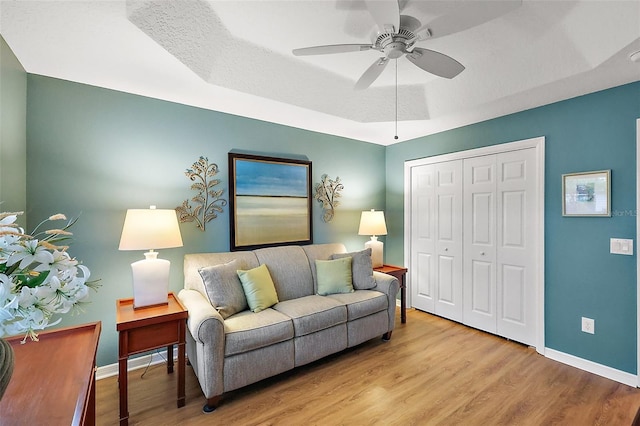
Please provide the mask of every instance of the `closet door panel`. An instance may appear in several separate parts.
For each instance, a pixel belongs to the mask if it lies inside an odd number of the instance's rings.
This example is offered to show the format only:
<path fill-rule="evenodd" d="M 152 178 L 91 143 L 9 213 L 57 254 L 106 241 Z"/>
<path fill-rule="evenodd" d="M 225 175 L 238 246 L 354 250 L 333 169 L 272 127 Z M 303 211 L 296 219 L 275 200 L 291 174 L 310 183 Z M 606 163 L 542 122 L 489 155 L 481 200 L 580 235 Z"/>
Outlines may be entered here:
<path fill-rule="evenodd" d="M 455 289 L 454 276 L 456 275 L 455 266 L 455 259 L 449 256 L 439 256 L 438 269 L 438 302 L 453 305 L 455 304 L 455 296 L 456 292 Z"/>
<path fill-rule="evenodd" d="M 535 345 L 537 299 L 535 284 L 537 279 L 536 258 L 538 239 L 535 233 L 537 226 L 537 172 L 535 150 L 528 149 L 498 154 L 496 160 L 498 175 L 497 193 L 498 203 L 498 214 L 497 283 L 498 308 L 497 323 L 497 334 L 526 344 Z"/>
<path fill-rule="evenodd" d="M 493 323 L 494 302 L 493 300 L 495 296 L 493 288 L 494 276 L 493 270 L 494 268 L 493 264 L 488 262 L 473 261 L 471 266 L 472 270 L 471 283 L 471 303 L 470 310 L 474 313 L 489 318 L 490 324 Z M 496 328 L 487 324 L 486 328 Z"/>
<path fill-rule="evenodd" d="M 524 305 L 525 301 L 525 269 L 516 265 L 508 265 L 502 264 L 502 275 L 503 281 L 501 303 L 502 301 L 501 312 L 501 317 L 502 321 L 507 321 L 519 325 L 524 325 L 526 317 L 526 309 Z"/>
<path fill-rule="evenodd" d="M 462 160 L 455 160 L 436 164 L 436 183 L 435 190 L 437 206 L 436 233 L 437 275 L 435 313 L 446 318 L 462 322 L 462 257 L 463 253 L 462 228 Z"/>
<path fill-rule="evenodd" d="M 477 157 L 464 160 L 464 182 L 463 186 L 464 220 L 463 291 L 464 295 L 463 314 L 463 322 L 469 326 L 496 333 L 496 299 L 495 286 L 496 272 L 495 268 L 496 248 L 496 198 L 495 194 L 496 178 L 495 155 Z"/>
<path fill-rule="evenodd" d="M 412 192 L 411 215 L 412 219 L 411 236 L 411 260 L 412 272 L 409 277 L 411 281 L 412 305 L 418 309 L 433 313 L 435 312 L 435 215 L 435 168 L 432 164 L 412 168 L 411 183 Z"/>

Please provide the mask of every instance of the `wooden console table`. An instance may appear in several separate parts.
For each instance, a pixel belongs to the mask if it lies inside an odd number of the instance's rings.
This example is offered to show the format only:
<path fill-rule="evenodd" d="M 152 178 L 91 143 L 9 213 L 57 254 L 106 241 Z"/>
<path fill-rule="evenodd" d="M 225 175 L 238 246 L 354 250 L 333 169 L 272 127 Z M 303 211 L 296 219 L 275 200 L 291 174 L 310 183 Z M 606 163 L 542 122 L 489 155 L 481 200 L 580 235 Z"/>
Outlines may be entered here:
<path fill-rule="evenodd" d="M 372 268 L 376 271 L 388 274 L 393 276 L 397 278 L 399 282 L 400 286 L 401 294 L 401 323 L 406 323 L 406 279 L 405 279 L 408 269 L 403 267 L 386 264 L 380 267 Z"/>
<path fill-rule="evenodd" d="M 15 359 L 14 371 L 8 387 L 0 403 L 0 425 L 95 425 L 95 377 L 96 355 L 101 327 L 101 322 L 89 324 L 39 333 L 39 342 L 28 341 L 24 344 L 20 344 L 24 336 L 18 336 L 7 339 L 14 349 Z"/>
<path fill-rule="evenodd" d="M 185 406 L 185 336 L 188 313 L 173 292 L 169 293 L 168 304 L 146 307 L 138 309 L 133 309 L 133 299 L 121 299 L 116 302 L 116 327 L 119 334 L 119 370 L 120 410 L 120 426 L 128 425 L 129 414 L 128 409 L 128 391 L 127 360 L 130 355 L 145 352 L 163 347 L 167 347 L 167 373 L 173 373 L 173 344 L 178 345 L 178 371 L 177 404 L 178 408 Z"/>

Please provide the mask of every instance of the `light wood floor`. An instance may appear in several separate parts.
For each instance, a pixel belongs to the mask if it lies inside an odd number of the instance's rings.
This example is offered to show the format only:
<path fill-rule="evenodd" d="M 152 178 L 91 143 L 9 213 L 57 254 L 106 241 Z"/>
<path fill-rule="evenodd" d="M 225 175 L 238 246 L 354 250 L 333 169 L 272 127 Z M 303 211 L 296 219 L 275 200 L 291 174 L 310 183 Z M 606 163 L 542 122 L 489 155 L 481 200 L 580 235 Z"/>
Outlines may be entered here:
<path fill-rule="evenodd" d="M 399 317 L 391 341 L 372 340 L 352 349 L 225 395 L 220 407 L 211 414 L 202 414 L 201 409 L 205 401 L 191 367 L 186 368 L 186 407 L 176 408 L 175 374 L 167 375 L 165 365 L 152 366 L 144 378 L 140 379 L 141 369 L 129 374 L 129 396 L 130 424 L 151 425 L 491 425 L 630 425 L 640 403 L 640 390 L 544 358 L 531 348 L 418 311 L 409 310 L 406 324 L 400 324 Z M 97 425 L 114 425 L 118 423 L 118 389 L 116 376 L 97 382 Z"/>

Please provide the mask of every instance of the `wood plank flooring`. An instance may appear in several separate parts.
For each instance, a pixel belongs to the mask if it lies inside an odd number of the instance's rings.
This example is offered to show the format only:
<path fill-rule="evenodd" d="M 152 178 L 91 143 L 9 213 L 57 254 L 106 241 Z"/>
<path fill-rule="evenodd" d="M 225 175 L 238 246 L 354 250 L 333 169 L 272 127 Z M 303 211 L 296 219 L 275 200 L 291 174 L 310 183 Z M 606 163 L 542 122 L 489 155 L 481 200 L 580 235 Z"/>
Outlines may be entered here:
<path fill-rule="evenodd" d="M 400 324 L 399 317 L 391 341 L 373 340 L 341 353 L 225 395 L 220 407 L 211 414 L 202 414 L 201 409 L 205 401 L 191 367 L 186 368 L 186 407 L 176 408 L 176 374 L 167 375 L 165 365 L 154 365 L 141 380 L 142 369 L 129 373 L 129 398 L 130 424 L 149 425 L 453 425 L 630 425 L 640 405 L 640 390 L 574 368 L 542 357 L 534 349 L 415 310 L 408 310 L 407 324 Z M 117 425 L 119 416 L 117 377 L 111 377 L 97 382 L 97 425 Z"/>

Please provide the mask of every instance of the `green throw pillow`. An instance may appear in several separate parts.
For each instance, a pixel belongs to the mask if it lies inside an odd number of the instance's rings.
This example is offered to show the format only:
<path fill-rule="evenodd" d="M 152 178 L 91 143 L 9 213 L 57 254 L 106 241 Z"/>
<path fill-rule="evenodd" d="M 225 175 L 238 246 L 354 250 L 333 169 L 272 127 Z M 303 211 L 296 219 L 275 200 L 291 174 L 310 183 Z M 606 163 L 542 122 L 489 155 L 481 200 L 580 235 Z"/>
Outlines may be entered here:
<path fill-rule="evenodd" d="M 348 253 L 333 254 L 330 259 L 336 259 L 346 257 L 352 257 L 352 265 L 353 285 L 355 290 L 365 290 L 374 288 L 377 284 L 374 278 L 373 274 L 371 254 L 371 248 L 366 249 L 361 251 Z"/>
<path fill-rule="evenodd" d="M 266 309 L 274 305 L 279 302 L 273 281 L 266 265 L 264 263 L 258 267 L 248 270 L 237 270 L 237 274 L 240 279 L 250 310 L 256 313 Z"/>
<path fill-rule="evenodd" d="M 330 294 L 343 293 L 349 293 L 354 291 L 352 283 L 352 269 L 351 265 L 352 261 L 352 257 L 344 257 L 344 258 L 333 260 L 315 260 L 318 286 L 317 294 L 325 296 Z"/>

